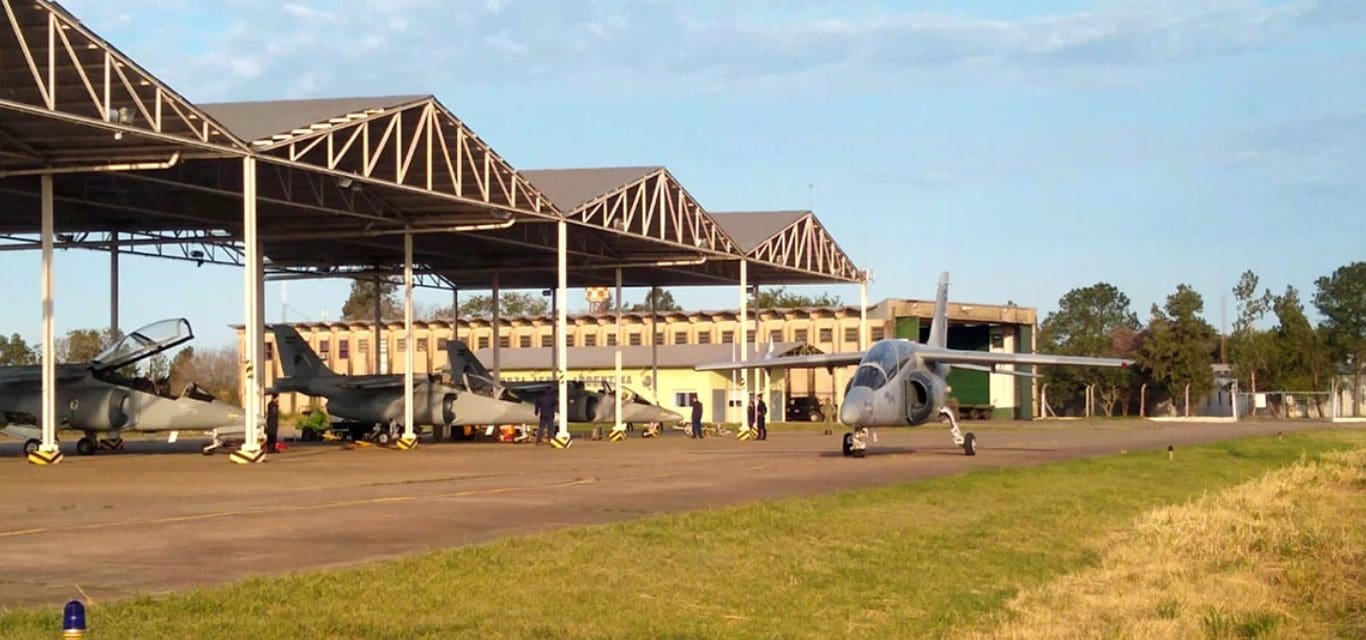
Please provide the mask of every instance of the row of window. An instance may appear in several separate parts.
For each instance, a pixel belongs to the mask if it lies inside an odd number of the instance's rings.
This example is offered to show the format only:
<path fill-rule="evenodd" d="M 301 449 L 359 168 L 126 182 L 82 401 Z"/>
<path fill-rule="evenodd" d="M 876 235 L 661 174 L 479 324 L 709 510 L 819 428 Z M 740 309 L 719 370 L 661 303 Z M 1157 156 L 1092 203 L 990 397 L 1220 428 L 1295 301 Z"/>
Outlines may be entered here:
<path fill-rule="evenodd" d="M 566 336 L 567 347 L 577 346 L 592 347 L 599 346 L 598 336 L 594 334 L 583 336 L 582 345 L 576 344 L 575 335 Z M 337 343 L 336 358 L 345 360 L 350 358 L 350 341 L 340 339 Z M 322 359 L 331 358 L 331 339 L 324 338 L 318 341 L 317 350 Z M 363 357 L 368 354 L 368 338 L 357 338 L 356 343 L 356 352 Z M 688 344 L 688 332 L 678 331 L 673 334 L 673 345 Z M 798 329 L 793 332 L 793 342 L 808 342 L 808 329 Z M 846 328 L 844 334 L 845 342 L 858 342 L 858 328 Z M 829 343 L 833 337 L 833 328 L 820 328 L 819 332 L 820 342 Z M 628 345 L 633 346 L 642 346 L 642 334 L 638 332 L 628 333 Z M 735 331 L 721 331 L 720 344 L 732 344 L 735 340 Z M 532 348 L 533 337 L 528 335 L 518 336 L 518 348 Z M 490 336 L 479 336 L 476 340 L 475 349 L 486 349 L 490 347 Z M 554 347 L 554 335 L 541 335 L 540 346 L 547 348 Z M 698 333 L 697 344 L 711 344 L 713 335 L 709 332 Z M 875 327 L 871 331 L 871 341 L 882 340 L 883 328 Z M 770 331 L 768 342 L 782 342 L 782 331 Z M 499 338 L 499 348 L 511 348 L 511 337 L 506 335 Z M 617 337 L 615 333 L 606 335 L 605 346 L 617 346 Z M 397 338 L 396 347 L 399 352 L 407 351 L 406 338 Z M 448 338 L 438 338 L 436 348 L 440 351 L 446 351 Z M 655 344 L 665 344 L 665 332 L 655 332 Z M 273 344 L 267 342 L 265 356 L 267 360 L 273 359 Z M 427 341 L 419 340 L 416 348 L 420 352 L 427 351 Z M 747 341 L 752 345 L 755 340 L 755 332 L 751 329 L 747 334 Z"/>

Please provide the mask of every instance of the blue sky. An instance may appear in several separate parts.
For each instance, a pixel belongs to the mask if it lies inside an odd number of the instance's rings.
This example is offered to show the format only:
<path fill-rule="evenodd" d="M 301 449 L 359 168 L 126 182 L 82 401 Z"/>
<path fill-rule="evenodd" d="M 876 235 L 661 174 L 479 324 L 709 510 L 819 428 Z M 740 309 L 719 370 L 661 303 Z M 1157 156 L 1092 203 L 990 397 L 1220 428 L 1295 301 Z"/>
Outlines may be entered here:
<path fill-rule="evenodd" d="M 1254 269 L 1275 292 L 1289 284 L 1310 293 L 1315 278 L 1366 255 L 1366 3 L 1353 0 L 1079 2 L 662 1 L 372 0 L 301 2 L 154 0 L 66 0 L 65 7 L 192 101 L 434 93 L 517 168 L 665 164 L 709 210 L 814 208 L 853 260 L 875 272 L 871 297 L 930 297 L 938 271 L 951 270 L 956 300 L 1036 306 L 1045 314 L 1068 289 L 1105 280 L 1129 294 L 1140 317 L 1184 281 L 1205 295 L 1209 321 L 1220 324 L 1220 304 L 1244 269 Z M 125 258 L 122 323 L 127 327 L 174 315 L 188 316 L 206 345 L 227 343 L 242 310 L 240 271 Z M 57 254 L 58 331 L 106 323 L 108 256 L 73 251 Z M 39 318 L 37 253 L 0 253 L 5 329 L 36 340 Z M 292 283 L 288 295 L 294 318 L 338 317 L 347 282 Z M 687 307 L 733 307 L 734 289 L 699 289 L 678 293 Z M 268 288 L 267 319 L 279 318 L 278 284 Z M 418 298 L 429 306 L 448 302 L 449 295 L 433 291 Z M 856 287 L 836 287 L 832 291 L 856 303 Z"/>

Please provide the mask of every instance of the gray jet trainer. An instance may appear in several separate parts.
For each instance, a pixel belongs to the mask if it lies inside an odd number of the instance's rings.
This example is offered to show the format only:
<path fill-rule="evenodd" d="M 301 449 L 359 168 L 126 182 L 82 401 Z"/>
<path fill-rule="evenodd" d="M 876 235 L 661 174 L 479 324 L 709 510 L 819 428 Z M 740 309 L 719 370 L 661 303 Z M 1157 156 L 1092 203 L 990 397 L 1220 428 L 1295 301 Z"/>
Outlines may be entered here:
<path fill-rule="evenodd" d="M 333 416 L 356 422 L 381 425 L 380 438 L 382 442 L 389 437 L 388 426 L 401 424 L 404 414 L 404 380 L 402 375 L 370 375 L 358 376 L 338 375 L 325 365 L 299 333 L 289 325 L 272 325 L 267 328 L 274 332 L 284 376 L 276 380 L 271 392 L 297 392 L 326 399 L 328 412 Z M 455 426 L 535 423 L 536 419 L 532 405 L 491 398 L 426 377 L 419 377 L 414 384 L 414 425 Z"/>
<path fill-rule="evenodd" d="M 548 388 L 554 387 L 554 381 L 497 381 L 462 340 L 450 340 L 447 347 L 453 382 L 475 391 L 498 397 L 508 393 L 523 401 L 532 403 Z M 601 392 L 590 391 L 583 381 L 568 381 L 568 398 L 567 421 L 573 423 L 600 423 L 615 422 L 615 390 L 604 381 Z M 622 388 L 622 423 L 671 425 L 682 421 L 682 415 L 651 403 L 629 389 Z"/>
<path fill-rule="evenodd" d="M 207 455 L 222 445 L 220 433 L 242 433 L 244 410 L 220 401 L 192 382 L 176 397 L 150 379 L 129 377 L 118 371 L 193 339 L 193 333 L 187 320 L 180 318 L 160 321 L 131 332 L 86 364 L 60 364 L 56 370 L 56 404 L 59 428 L 77 430 L 85 433 L 75 446 L 79 455 L 91 455 L 101 448 L 120 449 L 123 444 L 121 432 L 207 431 L 214 440 L 202 450 Z M 33 417 L 41 416 L 41 365 L 0 367 L 0 413 Z M 25 438 L 24 454 L 36 451 L 42 442 L 34 434 L 41 431 L 33 426 L 9 425 L 2 431 Z"/>
<path fill-rule="evenodd" d="M 1037 376 L 1012 369 L 1016 365 L 1054 365 L 1128 367 L 1132 360 L 1023 353 L 1004 353 L 947 349 L 947 320 L 948 272 L 941 275 L 928 342 L 923 344 L 903 339 L 879 340 L 867 351 L 760 359 L 746 363 L 721 363 L 699 366 L 696 370 L 709 371 L 753 369 L 827 367 L 859 365 L 846 390 L 844 402 L 839 411 L 840 422 L 854 429 L 844 435 L 842 449 L 843 455 L 862 457 L 866 450 L 870 427 L 918 425 L 942 415 L 948 420 L 955 445 L 961 446 L 967 455 L 976 455 L 976 435 L 961 432 L 953 412 L 944 405 L 949 388 L 946 379 L 952 367 L 1027 377 Z"/>

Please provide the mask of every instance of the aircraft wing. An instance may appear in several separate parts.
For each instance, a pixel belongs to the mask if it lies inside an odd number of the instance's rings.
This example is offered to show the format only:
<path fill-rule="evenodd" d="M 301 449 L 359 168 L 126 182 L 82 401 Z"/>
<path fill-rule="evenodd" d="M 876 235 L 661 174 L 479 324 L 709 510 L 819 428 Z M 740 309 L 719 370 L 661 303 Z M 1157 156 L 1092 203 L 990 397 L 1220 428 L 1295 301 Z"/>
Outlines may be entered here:
<path fill-rule="evenodd" d="M 925 362 L 954 365 L 976 365 L 994 368 L 995 365 L 1052 365 L 1118 367 L 1124 368 L 1133 364 L 1132 360 L 1116 358 L 1103 358 L 1027 353 L 1006 353 L 945 349 L 920 351 L 920 355 Z"/>
<path fill-rule="evenodd" d="M 400 388 L 404 387 L 404 381 L 402 377 L 398 377 L 394 379 L 382 379 L 351 381 L 343 381 L 336 383 L 341 389 L 366 390 L 396 388 Z M 419 380 L 422 378 L 415 376 L 415 380 Z"/>
<path fill-rule="evenodd" d="M 955 364 L 954 368 L 1014 376 L 1032 378 L 1041 378 L 1045 376 L 1039 374 L 1011 369 L 1001 369 L 999 365 Z"/>
<path fill-rule="evenodd" d="M 866 352 L 854 352 L 761 358 L 742 363 L 738 362 L 725 362 L 705 364 L 696 366 L 694 370 L 703 371 L 727 371 L 757 368 L 778 368 L 782 369 L 795 368 L 816 368 L 855 365 L 861 361 Z"/>
<path fill-rule="evenodd" d="M 27 383 L 41 383 L 41 366 L 31 365 L 21 366 L 0 366 L 0 385 Z M 89 374 L 89 370 L 83 366 L 64 365 L 56 367 L 56 381 L 79 379 Z"/>

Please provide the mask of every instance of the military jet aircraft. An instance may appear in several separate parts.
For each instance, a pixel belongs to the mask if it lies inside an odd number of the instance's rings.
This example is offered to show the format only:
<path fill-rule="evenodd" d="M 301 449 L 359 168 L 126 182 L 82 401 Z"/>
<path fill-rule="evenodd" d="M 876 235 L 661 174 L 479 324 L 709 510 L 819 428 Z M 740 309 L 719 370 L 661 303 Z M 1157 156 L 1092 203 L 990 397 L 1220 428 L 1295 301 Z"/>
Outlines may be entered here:
<path fill-rule="evenodd" d="M 194 338 L 188 320 L 180 318 L 160 321 L 131 332 L 87 363 L 59 365 L 56 370 L 56 400 L 59 428 L 83 431 L 85 435 L 75 444 L 79 455 L 90 455 L 102 448 L 121 449 L 123 432 L 207 431 L 214 439 L 203 451 L 208 454 L 224 444 L 219 435 L 243 432 L 243 409 L 220 401 L 191 382 L 179 396 L 172 395 L 148 378 L 130 378 L 119 371 Z M 0 367 L 0 411 L 9 416 L 24 416 L 32 423 L 42 413 L 41 365 Z M 24 451 L 26 455 L 40 446 L 38 427 L 9 424 L 2 431 L 25 439 Z"/>
<path fill-rule="evenodd" d="M 338 375 L 326 366 L 298 332 L 288 325 L 270 325 L 269 329 L 274 332 L 284 376 L 276 380 L 270 392 L 297 392 L 327 399 L 328 412 L 333 416 L 359 423 L 381 425 L 375 440 L 386 443 L 393 435 L 389 430 L 402 422 L 404 415 L 404 380 L 402 375 L 377 375 L 355 376 Z M 528 424 L 537 420 L 532 406 L 518 401 L 492 398 L 430 378 L 415 380 L 414 395 L 414 425 L 453 426 L 500 424 Z"/>
<path fill-rule="evenodd" d="M 1023 376 L 1034 375 L 1010 369 L 1001 369 L 1001 365 L 1057 365 L 1126 367 L 1132 364 L 1131 360 L 1024 353 L 999 353 L 947 349 L 947 318 L 948 273 L 943 273 L 940 280 L 928 343 L 923 344 L 902 339 L 887 339 L 876 342 L 868 351 L 770 358 L 744 363 L 721 363 L 698 366 L 696 370 L 715 371 L 760 368 L 802 368 L 859 365 L 848 386 L 839 414 L 840 422 L 853 428 L 843 436 L 842 453 L 846 456 L 864 457 L 871 427 L 919 425 L 939 416 L 947 417 L 955 445 L 962 447 L 966 455 L 975 455 L 977 450 L 976 435 L 962 432 L 952 411 L 944 405 L 949 388 L 946 378 L 952 367 Z"/>
<path fill-rule="evenodd" d="M 546 389 L 554 387 L 554 381 L 497 381 L 462 340 L 450 340 L 447 347 L 451 374 L 455 384 L 496 397 L 504 397 L 507 393 L 525 402 L 533 403 Z M 583 381 L 568 381 L 568 423 L 602 423 L 615 421 L 615 391 L 610 384 L 602 383 L 600 391 L 591 391 Z M 682 415 L 649 402 L 633 391 L 622 388 L 622 422 L 648 424 L 672 424 L 682 421 Z"/>

